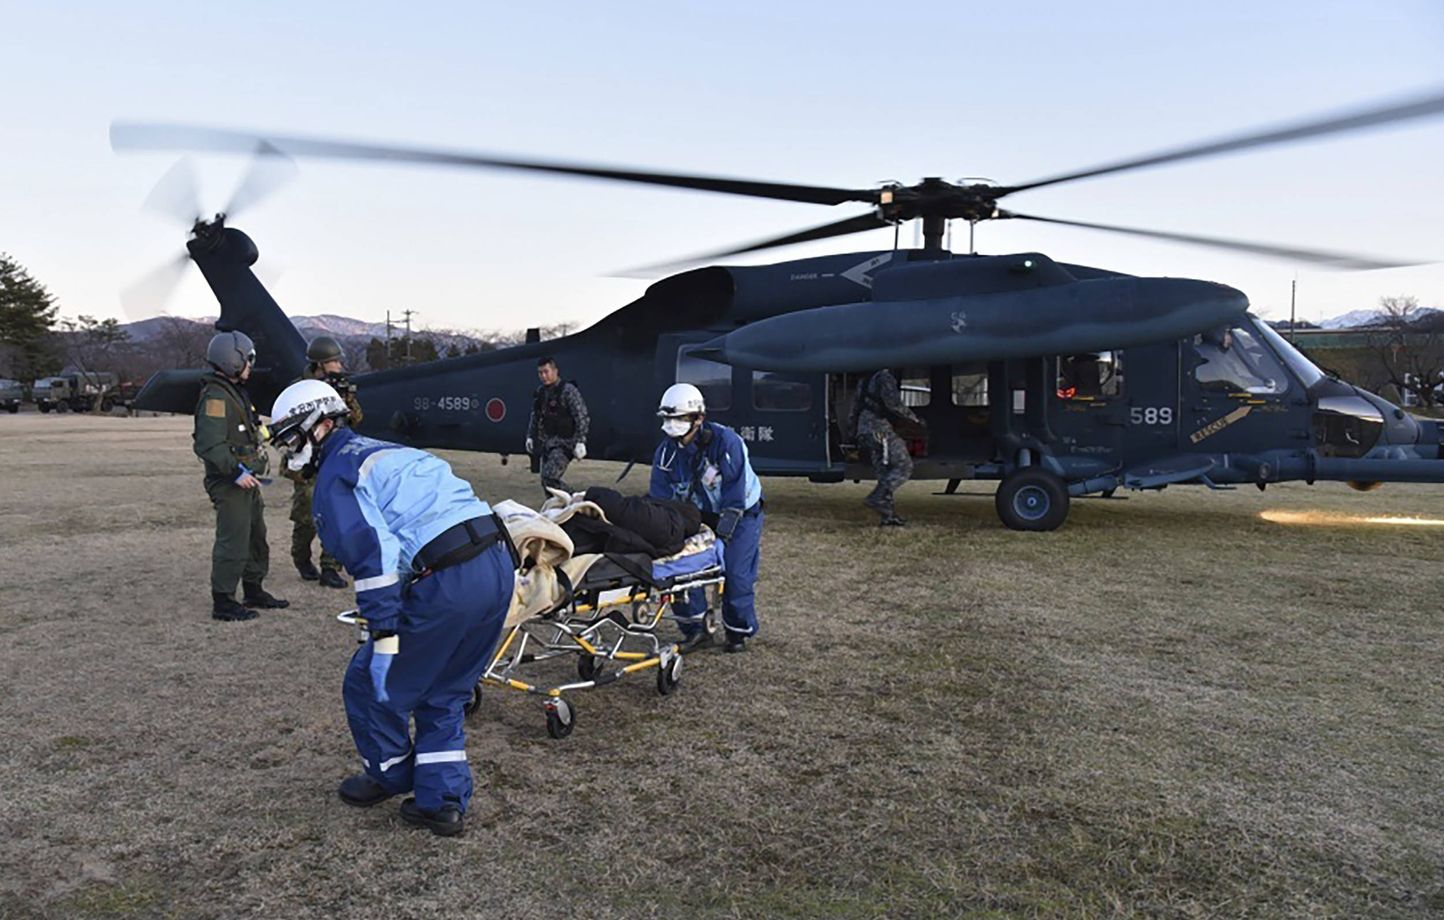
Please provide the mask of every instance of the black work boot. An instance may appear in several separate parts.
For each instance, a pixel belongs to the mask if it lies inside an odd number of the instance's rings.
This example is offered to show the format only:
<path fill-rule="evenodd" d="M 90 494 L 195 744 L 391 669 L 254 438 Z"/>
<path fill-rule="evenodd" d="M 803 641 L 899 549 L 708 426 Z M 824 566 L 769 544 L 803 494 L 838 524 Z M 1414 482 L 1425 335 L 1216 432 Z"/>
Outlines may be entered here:
<path fill-rule="evenodd" d="M 389 799 L 393 794 L 367 774 L 362 773 L 348 777 L 339 784 L 338 795 L 345 803 L 354 807 L 370 807 Z"/>
<path fill-rule="evenodd" d="M 297 560 L 295 564 L 301 578 L 306 581 L 315 581 L 321 578 L 321 574 L 309 558 L 305 560 Z"/>
<path fill-rule="evenodd" d="M 258 615 L 254 610 L 250 610 L 235 601 L 233 595 L 213 592 L 213 604 L 212 617 L 217 620 L 226 621 L 241 621 L 255 619 Z"/>
<path fill-rule="evenodd" d="M 322 569 L 319 575 L 319 585 L 329 588 L 343 589 L 349 586 L 347 582 L 335 569 Z"/>
<path fill-rule="evenodd" d="M 440 836 L 455 836 L 464 832 L 464 819 L 459 805 L 448 802 L 436 811 L 426 811 L 418 806 L 414 797 L 408 797 L 401 805 L 399 811 L 404 821 L 415 826 L 429 828 L 433 834 Z"/>
<path fill-rule="evenodd" d="M 894 514 L 883 517 L 879 523 L 879 526 L 888 527 L 899 527 L 906 526 L 907 520 Z"/>
<path fill-rule="evenodd" d="M 724 650 L 727 653 L 741 653 L 746 651 L 746 637 L 740 634 L 729 632 Z"/>
<path fill-rule="evenodd" d="M 260 583 L 243 583 L 243 593 L 242 604 L 247 607 L 267 609 L 281 609 L 289 606 L 289 601 L 275 597 L 264 590 Z"/>

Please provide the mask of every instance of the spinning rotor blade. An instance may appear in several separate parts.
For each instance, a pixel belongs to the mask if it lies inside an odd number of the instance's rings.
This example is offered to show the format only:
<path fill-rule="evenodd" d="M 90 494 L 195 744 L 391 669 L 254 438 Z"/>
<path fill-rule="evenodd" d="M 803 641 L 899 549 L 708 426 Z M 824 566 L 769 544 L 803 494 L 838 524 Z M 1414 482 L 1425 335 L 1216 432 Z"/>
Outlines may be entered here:
<path fill-rule="evenodd" d="M 874 202 L 877 192 L 743 179 L 641 171 L 550 161 L 512 159 L 460 152 L 368 144 L 279 135 L 265 136 L 227 130 L 184 126 L 117 122 L 110 127 L 111 144 L 114 150 L 200 150 L 220 152 L 250 152 L 265 144 L 289 155 L 541 172 L 820 204 L 837 204 L 849 201 Z"/>
<path fill-rule="evenodd" d="M 1422 97 L 1382 106 L 1377 106 L 1325 118 L 1163 151 L 1150 155 L 1018 185 L 1004 187 L 1000 193 L 1005 194 L 1066 182 L 1152 166 L 1351 131 L 1437 115 L 1444 113 L 1444 91 L 1435 91 Z"/>
<path fill-rule="evenodd" d="M 1338 270 L 1371 270 L 1424 264 L 1420 262 L 1388 261 L 1345 253 L 1305 249 L 1203 236 L 1133 228 L 1043 217 L 1000 210 L 997 216 L 1001 218 L 1021 219 L 1126 234 L 1140 237 L 1166 240 L 1295 261 L 1303 261 Z"/>
<path fill-rule="evenodd" d="M 803 242 L 822 239 L 893 226 L 893 224 L 874 213 L 867 213 L 832 223 L 757 242 L 728 250 L 709 253 L 639 268 L 628 271 L 623 275 L 652 275 L 658 272 L 704 261 L 711 261 L 729 256 L 758 251 Z"/>
<path fill-rule="evenodd" d="M 231 217 L 242 211 L 255 205 L 295 178 L 298 169 L 293 159 L 268 143 L 262 142 L 255 147 L 255 155 L 247 171 L 234 191 L 223 213 Z"/>
<path fill-rule="evenodd" d="M 161 313 L 184 277 L 187 265 L 191 260 L 189 253 L 183 253 L 176 258 L 163 264 L 121 291 L 120 298 L 123 311 L 133 321 L 155 313 Z"/>
<path fill-rule="evenodd" d="M 182 157 L 176 161 L 154 186 L 143 203 L 143 207 L 158 214 L 176 219 L 189 228 L 201 215 L 200 195 L 193 164 L 189 157 Z"/>

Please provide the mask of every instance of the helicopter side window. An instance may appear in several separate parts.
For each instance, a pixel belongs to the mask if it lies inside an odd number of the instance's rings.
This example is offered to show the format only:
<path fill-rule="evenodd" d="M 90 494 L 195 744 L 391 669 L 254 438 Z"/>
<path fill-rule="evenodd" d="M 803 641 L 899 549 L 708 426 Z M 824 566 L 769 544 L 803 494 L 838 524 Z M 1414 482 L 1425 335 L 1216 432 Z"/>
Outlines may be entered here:
<path fill-rule="evenodd" d="M 964 372 L 958 371 L 953 374 L 951 386 L 953 405 L 964 407 L 985 407 L 989 405 L 988 376 L 985 365 L 982 370 L 977 372 Z"/>
<path fill-rule="evenodd" d="M 931 380 L 929 368 L 904 368 L 899 378 L 901 402 L 909 408 L 919 408 L 928 406 L 931 401 Z"/>
<path fill-rule="evenodd" d="M 676 382 L 694 384 L 702 393 L 709 412 L 730 410 L 732 401 L 732 366 L 691 355 L 697 346 L 678 349 Z"/>
<path fill-rule="evenodd" d="M 1288 379 L 1284 368 L 1252 329 L 1244 326 L 1233 326 L 1211 331 L 1194 337 L 1193 346 L 1198 362 L 1194 370 L 1194 378 L 1203 390 L 1260 395 L 1280 394 L 1288 389 Z"/>
<path fill-rule="evenodd" d="M 781 373 L 769 371 L 752 371 L 752 393 L 753 407 L 758 410 L 769 411 L 804 412 L 812 408 L 812 385 L 808 382 L 790 378 Z"/>
<path fill-rule="evenodd" d="M 1121 352 L 1102 352 L 1065 356 L 1060 356 L 1057 360 L 1056 392 L 1060 399 L 1106 399 L 1121 395 L 1123 378 Z"/>

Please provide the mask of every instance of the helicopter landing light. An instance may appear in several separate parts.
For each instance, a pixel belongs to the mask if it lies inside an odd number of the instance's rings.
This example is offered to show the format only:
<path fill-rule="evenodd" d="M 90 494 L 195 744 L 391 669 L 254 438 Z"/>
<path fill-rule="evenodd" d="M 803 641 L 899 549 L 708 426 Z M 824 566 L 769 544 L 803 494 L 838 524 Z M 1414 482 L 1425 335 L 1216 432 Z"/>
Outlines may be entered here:
<path fill-rule="evenodd" d="M 1444 519 L 1404 516 L 1370 516 L 1311 511 L 1296 512 L 1277 510 L 1267 510 L 1258 513 L 1261 519 L 1274 523 L 1295 526 L 1347 526 L 1364 525 L 1387 526 L 1444 526 Z"/>

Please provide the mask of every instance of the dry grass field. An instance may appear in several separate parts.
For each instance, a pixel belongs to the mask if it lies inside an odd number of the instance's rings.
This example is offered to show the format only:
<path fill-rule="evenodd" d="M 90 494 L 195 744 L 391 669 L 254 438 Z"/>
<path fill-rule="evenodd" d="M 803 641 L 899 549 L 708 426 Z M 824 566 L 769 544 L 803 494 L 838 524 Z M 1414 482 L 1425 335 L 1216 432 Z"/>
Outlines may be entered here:
<path fill-rule="evenodd" d="M 335 799 L 334 784 L 357 767 L 338 695 L 353 636 L 332 619 L 352 595 L 300 583 L 288 564 L 287 482 L 267 487 L 275 591 L 294 605 L 246 624 L 209 619 L 208 558 L 213 520 L 189 446 L 189 419 L 0 416 L 0 915 L 7 917 L 584 917 L 1439 916 L 1444 908 L 1444 631 L 1440 612 L 1444 527 L 1362 523 L 1353 515 L 1444 516 L 1444 489 L 1401 485 L 1362 495 L 1335 484 L 1214 493 L 1196 489 L 1076 503 L 1066 528 L 1045 536 L 1008 533 L 996 521 L 986 483 L 966 497 L 931 498 L 932 484 L 908 485 L 900 504 L 915 526 L 881 533 L 859 501 L 868 487 L 771 480 L 759 603 L 764 635 L 745 656 L 690 656 L 679 693 L 663 699 L 645 677 L 579 696 L 577 731 L 563 742 L 549 739 L 535 698 L 490 692 L 468 733 L 479 786 L 466 837 L 446 841 L 403 825 L 392 803 L 358 812 Z M 536 495 L 526 467 L 479 455 L 446 455 L 488 500 Z M 573 467 L 578 483 L 610 482 L 620 466 L 589 462 Z M 1266 510 L 1317 513 L 1293 524 L 1262 519 Z"/>

